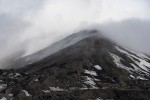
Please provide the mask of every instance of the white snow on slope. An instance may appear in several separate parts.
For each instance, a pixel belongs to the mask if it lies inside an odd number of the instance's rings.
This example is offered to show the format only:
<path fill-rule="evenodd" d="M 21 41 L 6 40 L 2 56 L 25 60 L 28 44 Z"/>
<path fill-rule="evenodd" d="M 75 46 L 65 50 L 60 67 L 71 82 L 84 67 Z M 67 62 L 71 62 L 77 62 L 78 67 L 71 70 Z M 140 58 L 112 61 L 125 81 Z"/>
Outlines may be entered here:
<path fill-rule="evenodd" d="M 21 76 L 21 74 L 17 73 L 16 72 L 14 76 L 13 74 L 10 78 L 18 78 L 16 77 Z"/>
<path fill-rule="evenodd" d="M 1 100 L 8 100 L 4 97 L 0 99 Z"/>
<path fill-rule="evenodd" d="M 32 96 L 27 92 L 29 91 L 23 90 L 22 90 L 28 98 L 28 96 Z"/>
<path fill-rule="evenodd" d="M 38 82 L 40 80 L 36 79 L 35 78 L 35 82 Z"/>
<path fill-rule="evenodd" d="M 49 90 L 42 90 L 43 92 L 48 93 L 51 91 Z"/>
<path fill-rule="evenodd" d="M 132 75 L 129 76 L 134 79 L 136 78 Z"/>
<path fill-rule="evenodd" d="M 97 81 L 102 81 L 99 79 L 93 78 L 95 79 L 92 80 Z"/>
<path fill-rule="evenodd" d="M 11 97 L 14 95 L 10 93 L 10 94 L 7 95 Z"/>
<path fill-rule="evenodd" d="M 135 78 L 137 79 L 144 80 L 149 80 L 143 77 L 139 76 Z"/>
<path fill-rule="evenodd" d="M 99 97 L 94 100 L 105 100 Z M 109 100 L 108 98 L 107 100 Z"/>
<path fill-rule="evenodd" d="M 141 76 L 138 76 L 136 77 L 132 75 L 130 75 L 131 78 L 136 79 L 145 80 L 149 80 Z"/>
<path fill-rule="evenodd" d="M 114 62 L 117 66 L 117 67 L 128 70 L 128 71 L 132 70 L 132 69 L 123 65 L 120 60 L 122 59 L 122 58 L 114 54 L 110 53 L 111 57 L 112 56 L 114 60 Z"/>
<path fill-rule="evenodd" d="M 119 57 L 116 55 L 111 53 L 110 54 L 113 58 L 114 59 L 114 62 L 117 66 L 123 69 L 128 70 L 131 73 L 131 71 L 135 71 L 139 73 L 139 72 L 142 72 L 146 74 L 149 74 L 147 71 L 144 71 L 149 69 L 146 69 L 146 67 L 142 65 L 140 65 L 141 64 L 133 59 L 132 56 L 129 55 L 126 56 L 130 57 L 135 62 L 135 64 L 131 63 L 131 65 L 134 67 L 134 69 L 130 68 L 126 66 L 125 66 L 120 61 L 123 58 Z M 135 77 L 136 76 L 130 75 L 131 78 L 133 78 L 133 79 L 148 80 L 146 78 L 144 78 L 144 76 L 142 74 L 139 74 L 139 76 Z M 126 51 L 122 51 L 121 49 L 120 52 L 122 52 L 122 53 L 127 53 L 128 54 Z M 138 68 L 135 64 L 137 64 L 139 66 Z M 139 67 L 141 67 L 139 68 Z M 142 60 L 141 60 L 142 61 Z M 144 69 L 145 69 L 145 70 Z"/>
<path fill-rule="evenodd" d="M 150 58 L 147 56 L 139 52 L 136 52 L 132 50 L 127 49 L 129 48 L 123 48 L 125 49 L 139 57 L 146 60 L 150 60 Z M 116 47 L 117 47 L 117 46 L 116 45 Z"/>
<path fill-rule="evenodd" d="M 149 73 L 136 66 L 135 64 L 131 63 L 131 65 L 135 68 L 131 71 L 135 71 L 139 73 L 140 72 L 144 73 L 144 74 L 148 75 Z M 138 63 L 139 62 L 135 61 L 136 64 L 138 64 Z M 139 66 L 140 66 L 141 65 L 139 65 Z"/>
<path fill-rule="evenodd" d="M 58 87 L 49 87 L 51 91 L 67 91 L 63 89 Z"/>
<path fill-rule="evenodd" d="M 134 70 L 136 70 L 136 71 L 140 71 L 146 74 L 150 74 L 148 73 L 150 71 L 147 69 L 150 68 L 150 63 L 148 62 L 143 58 L 144 56 L 142 55 L 141 58 L 139 57 L 141 54 L 139 54 L 140 55 L 136 54 L 136 55 L 138 55 L 138 57 L 132 54 L 129 54 L 128 52 L 125 51 L 125 50 L 122 50 L 122 49 L 116 46 L 116 48 L 119 52 L 126 54 L 135 64 L 132 64 L 133 67 L 134 67 Z M 134 60 L 137 59 L 138 61 Z M 137 64 L 135 65 L 135 64 Z M 138 65 L 136 66 L 136 65 Z M 149 67 L 147 68 L 147 67 Z M 133 51 L 132 51 L 133 52 Z M 135 53 L 135 52 L 134 52 Z M 138 66 L 138 67 L 137 66 Z"/>
<path fill-rule="evenodd" d="M 96 84 L 93 79 L 87 76 L 83 76 L 85 77 L 85 82 L 84 83 L 91 86 L 93 90 L 94 89 L 97 89 L 96 85 L 95 87 Z"/>
<path fill-rule="evenodd" d="M 102 69 L 99 65 L 95 65 L 94 68 L 96 68 L 98 70 L 102 70 Z"/>
<path fill-rule="evenodd" d="M 97 73 L 94 71 L 85 70 L 84 74 L 85 73 L 93 76 L 97 76 Z"/>

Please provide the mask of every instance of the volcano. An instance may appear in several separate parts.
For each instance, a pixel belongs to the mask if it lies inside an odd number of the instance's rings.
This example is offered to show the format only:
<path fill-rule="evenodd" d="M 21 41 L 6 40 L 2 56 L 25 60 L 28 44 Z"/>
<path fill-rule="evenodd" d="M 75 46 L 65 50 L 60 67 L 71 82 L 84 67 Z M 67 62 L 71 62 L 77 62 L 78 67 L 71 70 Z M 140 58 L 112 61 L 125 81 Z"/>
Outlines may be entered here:
<path fill-rule="evenodd" d="M 86 30 L 72 35 L 32 55 L 24 56 L 16 61 L 11 65 L 16 66 L 16 69 L 6 69 L 0 70 L 0 97 L 4 99 L 17 100 L 60 100 L 58 99 L 67 100 L 101 100 L 105 99 L 118 100 L 150 100 L 150 57 L 141 53 L 131 50 L 125 47 L 121 46 L 114 42 L 102 36 L 99 31 L 95 30 Z"/>

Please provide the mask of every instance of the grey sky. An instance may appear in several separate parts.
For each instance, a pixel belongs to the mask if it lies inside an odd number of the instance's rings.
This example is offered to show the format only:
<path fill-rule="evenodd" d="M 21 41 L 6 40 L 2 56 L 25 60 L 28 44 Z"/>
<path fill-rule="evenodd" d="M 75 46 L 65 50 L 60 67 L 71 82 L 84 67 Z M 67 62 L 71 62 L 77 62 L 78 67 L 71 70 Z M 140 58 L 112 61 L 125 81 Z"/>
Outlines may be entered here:
<path fill-rule="evenodd" d="M 0 0 L 0 47 L 1 49 L 0 53 L 1 57 L 0 60 L 12 54 L 17 51 L 22 50 L 26 51 L 25 55 L 28 55 L 46 47 L 46 46 L 51 44 L 71 34 L 76 31 L 90 27 L 95 25 L 100 26 L 100 28 L 107 36 L 112 38 L 122 44 L 124 44 L 134 49 L 150 54 L 150 45 L 149 47 L 150 39 L 150 12 L 149 14 L 150 8 L 150 0 Z"/>
<path fill-rule="evenodd" d="M 101 25 L 100 29 L 106 33 L 104 33 L 107 37 L 111 37 L 109 38 L 113 39 L 122 45 L 124 45 L 128 47 L 129 48 L 134 49 L 138 51 L 140 51 L 147 54 L 150 54 L 150 45 L 149 47 L 150 43 L 150 20 L 144 20 L 132 19 L 128 19 L 130 20 L 126 20 L 119 22 L 114 22 Z"/>

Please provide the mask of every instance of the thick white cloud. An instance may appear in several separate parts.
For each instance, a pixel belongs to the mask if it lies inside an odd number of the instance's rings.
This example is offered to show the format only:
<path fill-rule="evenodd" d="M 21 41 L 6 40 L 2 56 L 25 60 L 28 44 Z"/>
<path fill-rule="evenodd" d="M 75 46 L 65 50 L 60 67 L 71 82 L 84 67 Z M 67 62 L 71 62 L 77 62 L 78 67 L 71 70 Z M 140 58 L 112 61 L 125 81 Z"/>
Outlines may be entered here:
<path fill-rule="evenodd" d="M 150 6 L 149 8 L 150 3 L 149 0 L 0 0 L 0 41 L 4 41 L 4 40 L 8 43 L 0 43 L 0 47 L 3 47 L 1 51 L 0 50 L 0 54 L 3 57 L 1 58 L 6 57 L 5 53 L 7 56 L 12 53 L 16 48 L 19 49 L 25 49 L 26 51 L 26 55 L 33 53 L 67 36 L 78 30 L 84 29 L 95 24 L 100 25 L 106 24 L 114 22 L 117 23 L 130 19 L 146 20 L 150 20 Z M 137 28 L 133 28 L 134 30 Z M 123 33 L 118 33 L 121 34 Z"/>
<path fill-rule="evenodd" d="M 26 31 L 24 35 L 22 35 L 24 39 L 30 38 L 32 42 L 28 46 L 27 48 L 28 54 L 32 53 L 47 46 L 48 44 L 52 44 L 54 42 L 71 33 L 75 30 L 88 27 L 89 25 L 106 23 L 114 21 L 116 22 L 125 20 L 133 18 L 145 20 L 150 19 L 148 7 L 146 0 L 118 0 L 48 0 L 45 2 L 45 6 L 43 6 L 43 8 L 39 10 L 39 12 L 34 15 L 30 20 L 31 20 L 32 26 L 27 30 Z M 36 38 L 37 36 L 37 39 L 33 39 L 31 38 Z"/>

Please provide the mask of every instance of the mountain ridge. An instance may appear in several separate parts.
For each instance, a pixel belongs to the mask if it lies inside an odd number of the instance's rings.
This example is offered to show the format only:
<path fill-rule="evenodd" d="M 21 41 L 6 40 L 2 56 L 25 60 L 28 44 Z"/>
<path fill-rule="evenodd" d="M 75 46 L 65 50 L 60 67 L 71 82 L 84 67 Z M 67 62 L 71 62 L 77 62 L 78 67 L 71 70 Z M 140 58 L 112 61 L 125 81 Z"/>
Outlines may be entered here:
<path fill-rule="evenodd" d="M 0 83 L 2 87 L 1 92 L 6 98 L 15 98 L 15 100 L 20 100 L 20 99 L 24 100 L 31 99 L 42 100 L 40 99 L 46 100 L 53 99 L 51 100 L 62 99 L 67 99 L 65 100 L 73 99 L 77 100 L 94 99 L 106 99 L 125 100 L 129 99 L 136 100 L 140 99 L 145 100 L 149 100 L 150 86 L 150 58 L 144 55 L 135 52 L 120 46 L 113 42 L 107 39 L 97 35 L 97 32 L 96 35 L 91 35 L 87 37 L 82 39 L 74 44 L 67 47 L 51 55 L 49 55 L 43 59 L 39 61 L 21 68 L 17 69 L 5 70 L 1 70 L 1 78 L 2 82 Z M 12 94 L 15 96 L 10 96 L 7 94 Z"/>
<path fill-rule="evenodd" d="M 6 68 L 10 69 L 13 68 L 17 68 L 25 66 L 29 64 L 31 64 L 41 60 L 46 57 L 55 53 L 62 49 L 67 48 L 67 47 L 72 45 L 87 37 L 94 35 L 100 36 L 100 35 L 99 31 L 98 31 L 94 29 L 92 30 L 86 30 L 80 31 L 69 36 L 59 41 L 54 43 L 55 44 L 50 45 L 47 47 L 39 51 L 32 54 L 28 55 L 22 53 L 23 55 L 16 57 L 18 59 L 14 60 L 11 59 L 7 61 L 9 62 L 12 62 L 11 65 L 8 66 L 8 65 L 5 64 L 4 66 L 6 65 Z"/>

